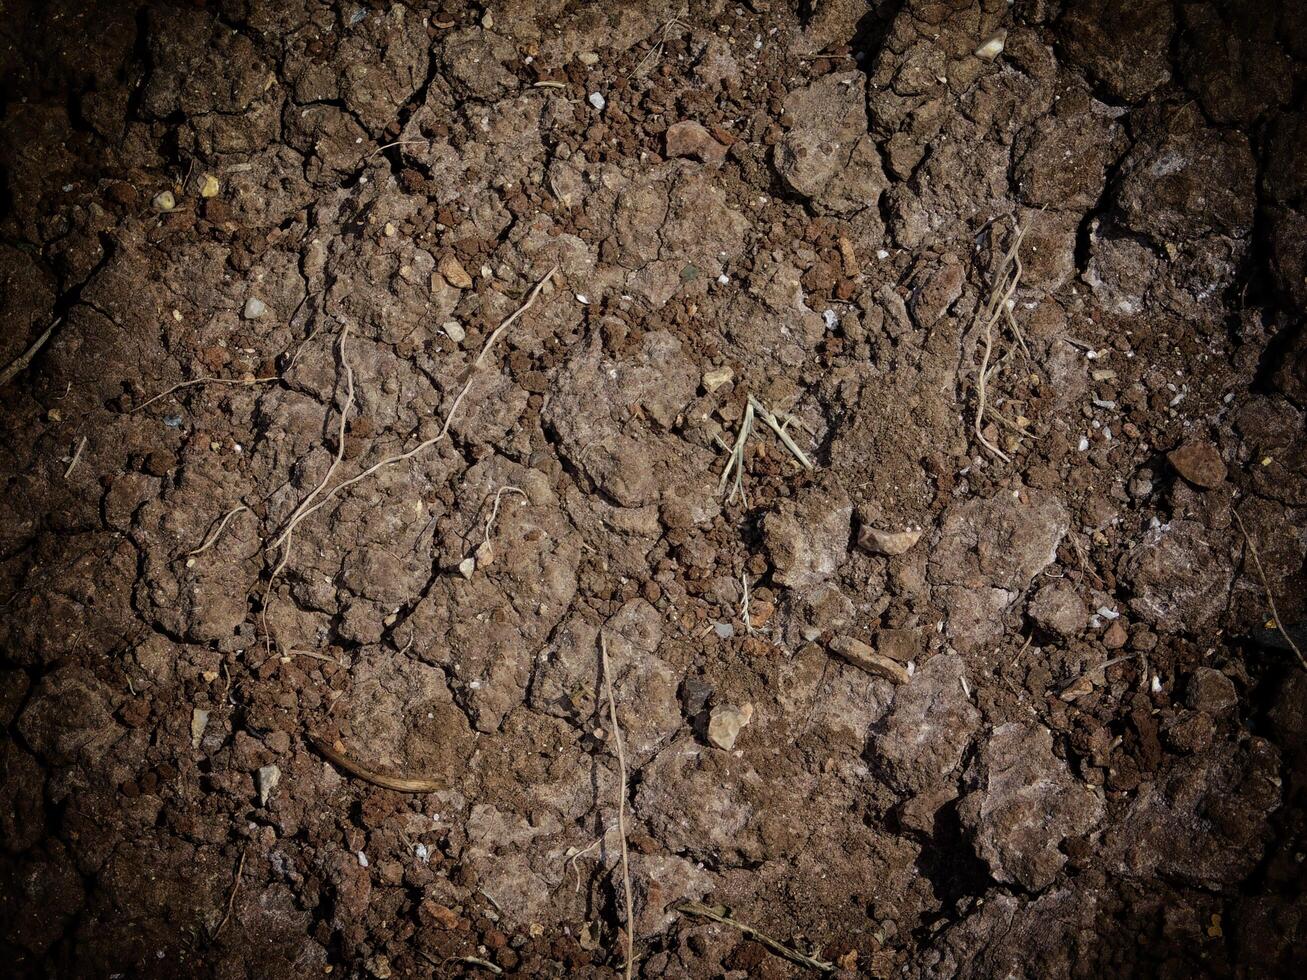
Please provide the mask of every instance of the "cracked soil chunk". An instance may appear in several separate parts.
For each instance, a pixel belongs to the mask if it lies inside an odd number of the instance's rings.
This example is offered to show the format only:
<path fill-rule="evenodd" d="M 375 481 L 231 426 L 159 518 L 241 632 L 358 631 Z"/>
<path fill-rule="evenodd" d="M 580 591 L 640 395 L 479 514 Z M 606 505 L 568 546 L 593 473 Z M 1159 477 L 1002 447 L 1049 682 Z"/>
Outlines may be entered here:
<path fill-rule="evenodd" d="M 1088 833 L 1101 821 L 1104 807 L 1098 796 L 1070 773 L 1065 763 L 1054 755 L 1052 736 L 1046 728 L 1012 723 L 995 729 L 982 745 L 969 777 L 976 787 L 959 803 L 959 817 L 971 835 L 978 856 L 985 861 L 996 880 L 1016 884 L 1030 891 L 1039 891 L 1051 884 L 1067 860 L 1060 847 L 1065 838 Z"/>

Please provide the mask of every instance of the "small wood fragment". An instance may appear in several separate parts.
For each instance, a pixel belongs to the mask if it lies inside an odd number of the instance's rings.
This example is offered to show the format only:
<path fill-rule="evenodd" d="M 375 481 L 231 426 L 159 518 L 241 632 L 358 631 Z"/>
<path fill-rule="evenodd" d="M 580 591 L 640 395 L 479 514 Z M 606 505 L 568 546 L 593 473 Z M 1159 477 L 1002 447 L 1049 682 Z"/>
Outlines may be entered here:
<path fill-rule="evenodd" d="M 865 672 L 885 678 L 897 684 L 909 683 L 910 675 L 904 666 L 875 652 L 869 645 L 852 637 L 840 636 L 830 642 L 829 650 L 850 664 Z"/>
<path fill-rule="evenodd" d="M 425 779 L 396 777 L 374 772 L 337 750 L 324 740 L 310 737 L 309 741 L 316 751 L 334 765 L 348 773 L 369 783 L 399 792 L 418 793 L 435 792 L 441 788 L 440 784 L 433 780 Z"/>

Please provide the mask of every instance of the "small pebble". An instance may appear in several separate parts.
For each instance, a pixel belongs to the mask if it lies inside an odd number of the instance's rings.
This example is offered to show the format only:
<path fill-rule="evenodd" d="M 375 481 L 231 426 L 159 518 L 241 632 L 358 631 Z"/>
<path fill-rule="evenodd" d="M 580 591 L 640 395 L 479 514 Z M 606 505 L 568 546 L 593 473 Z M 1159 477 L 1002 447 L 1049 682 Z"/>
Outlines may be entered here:
<path fill-rule="evenodd" d="M 590 94 L 587 101 L 598 111 L 602 112 L 606 106 L 606 100 L 602 93 L 596 91 Z"/>
<path fill-rule="evenodd" d="M 251 320 L 260 318 L 267 312 L 267 305 L 260 299 L 256 297 L 249 297 L 244 306 L 243 313 L 244 317 Z"/>
<path fill-rule="evenodd" d="M 213 198 L 217 196 L 220 190 L 220 183 L 216 177 L 211 174 L 205 174 L 201 179 L 199 189 L 200 196 L 205 199 Z"/>
<path fill-rule="evenodd" d="M 733 380 L 733 370 L 728 367 L 721 367 L 704 372 L 702 381 L 705 390 L 711 393 Z"/>
<path fill-rule="evenodd" d="M 166 190 L 156 194 L 152 201 L 152 207 L 159 212 L 169 212 L 175 209 L 176 205 L 176 201 L 175 197 L 171 191 Z"/>
<path fill-rule="evenodd" d="M 974 51 L 975 55 L 983 60 L 991 61 L 998 57 L 1003 51 L 1005 46 L 1006 31 L 999 31 L 984 42 Z"/>
<path fill-rule="evenodd" d="M 595 52 L 589 51 L 578 53 L 577 57 L 581 64 L 589 67 L 598 63 L 599 59 L 599 55 Z"/>
<path fill-rule="evenodd" d="M 439 262 L 439 270 L 441 274 L 448 283 L 458 289 L 469 289 L 473 284 L 472 278 L 458 259 L 452 255 L 448 255 Z"/>
<path fill-rule="evenodd" d="M 729 751 L 734 748 L 740 731 L 750 723 L 753 713 L 753 704 L 747 703 L 740 707 L 728 704 L 720 705 L 713 708 L 710 713 L 707 732 L 708 740 L 716 747 Z"/>
<path fill-rule="evenodd" d="M 455 343 L 461 343 L 464 339 L 466 335 L 466 331 L 458 321 L 454 320 L 449 320 L 442 325 L 442 329 L 451 340 Z"/>
<path fill-rule="evenodd" d="M 259 768 L 255 774 L 255 782 L 259 797 L 260 806 L 265 806 L 279 782 L 281 773 L 278 766 L 273 764 Z"/>

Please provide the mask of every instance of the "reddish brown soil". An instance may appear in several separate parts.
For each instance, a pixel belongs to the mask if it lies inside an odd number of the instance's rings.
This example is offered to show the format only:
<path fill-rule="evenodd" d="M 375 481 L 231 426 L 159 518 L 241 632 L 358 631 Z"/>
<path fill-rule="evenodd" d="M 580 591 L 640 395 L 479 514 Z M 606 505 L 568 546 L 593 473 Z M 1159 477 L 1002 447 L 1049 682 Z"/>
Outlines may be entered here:
<path fill-rule="evenodd" d="M 0 946 L 11 976 L 490 976 L 617 976 L 624 946 L 616 744 L 603 695 L 599 636 L 606 638 L 629 772 L 626 794 L 638 977 L 782 977 L 804 972 L 737 931 L 680 910 L 686 899 L 717 906 L 851 977 L 1277 976 L 1306 958 L 1307 673 L 1269 623 L 1268 586 L 1287 625 L 1307 617 L 1307 114 L 1307 16 L 1273 0 L 905 0 L 411 3 L 243 0 L 137 3 L 26 0 L 4 10 L 0 366 L 17 359 L 58 318 L 48 342 L 0 390 L 0 824 Z M 986 419 L 974 432 L 985 337 L 975 322 L 1019 225 L 1024 277 L 992 336 Z M 717 486 L 752 396 L 782 418 L 809 471 L 760 420 L 745 446 L 741 496 Z M 384 790 L 326 758 L 316 738 L 378 773 L 435 780 L 433 793 Z M 558 270 L 477 368 L 483 344 L 556 264 Z M 438 435 L 457 401 L 448 437 L 341 490 L 342 481 Z M 287 554 L 271 545 L 314 496 Z M 747 717 L 731 749 L 716 736 Z"/>

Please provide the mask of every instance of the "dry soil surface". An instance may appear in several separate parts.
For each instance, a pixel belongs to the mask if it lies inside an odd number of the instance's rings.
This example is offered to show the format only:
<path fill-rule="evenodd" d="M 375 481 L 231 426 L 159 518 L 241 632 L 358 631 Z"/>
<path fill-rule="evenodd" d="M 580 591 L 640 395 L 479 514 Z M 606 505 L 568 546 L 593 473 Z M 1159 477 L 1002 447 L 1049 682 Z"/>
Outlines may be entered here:
<path fill-rule="evenodd" d="M 1307 672 L 1273 624 L 1303 621 L 1307 540 L 1307 15 L 1275 0 L 723 0 L 452 2 L 212 0 L 149 3 L 13 0 L 0 22 L 0 310 L 0 420 L 0 949 L 14 976 L 620 976 L 628 927 L 618 799 L 629 844 L 636 977 L 788 977 L 818 968 L 843 977 L 1272 976 L 1306 956 Z M 689 902 L 728 912 L 809 958 L 799 966 Z M 401 793 L 358 771 L 430 782 Z"/>

